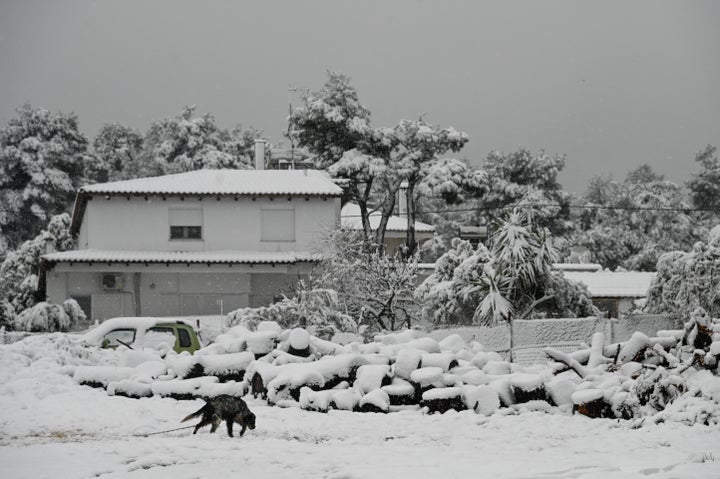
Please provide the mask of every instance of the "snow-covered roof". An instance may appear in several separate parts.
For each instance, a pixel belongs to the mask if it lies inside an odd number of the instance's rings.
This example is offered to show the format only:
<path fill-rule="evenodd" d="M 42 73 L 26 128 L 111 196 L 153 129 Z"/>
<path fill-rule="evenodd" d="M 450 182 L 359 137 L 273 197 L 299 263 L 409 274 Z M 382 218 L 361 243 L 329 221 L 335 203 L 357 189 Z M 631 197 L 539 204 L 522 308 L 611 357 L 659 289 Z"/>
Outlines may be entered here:
<path fill-rule="evenodd" d="M 593 297 L 600 298 L 618 297 L 639 298 L 645 297 L 652 281 L 656 274 L 652 272 L 611 272 L 607 271 L 587 272 L 565 271 L 562 274 L 568 279 L 585 284 Z"/>
<path fill-rule="evenodd" d="M 342 196 L 342 190 L 323 172 L 312 170 L 244 170 L 222 169 L 220 170 L 200 170 L 163 176 L 137 179 L 90 185 L 81 187 L 78 193 L 95 194 L 146 195 L 150 194 L 183 195 L 265 195 Z"/>
<path fill-rule="evenodd" d="M 359 205 L 352 203 L 348 203 L 342 208 L 341 215 L 341 222 L 343 227 L 351 229 L 362 230 L 362 222 Z M 402 217 L 393 215 L 389 219 L 386 229 L 386 231 L 407 232 L 407 219 Z M 435 226 L 416 221 L 415 226 L 416 232 L 435 232 Z M 370 214 L 370 225 L 374 231 L 379 226 L 381 218 L 381 213 L 377 211 Z"/>
<path fill-rule="evenodd" d="M 225 264 L 229 263 L 242 264 L 290 264 L 301 262 L 319 261 L 320 257 L 315 254 L 303 252 L 273 252 L 239 251 L 186 252 L 168 251 L 134 251 L 112 250 L 85 249 L 47 254 L 42 257 L 47 262 L 71 262 L 86 263 L 95 262 L 100 263 L 104 262 L 127 263 L 176 263 Z"/>
<path fill-rule="evenodd" d="M 602 270 L 602 265 L 595 263 L 553 263 L 552 267 L 556 270 L 561 271 L 586 272 L 596 272 Z"/>

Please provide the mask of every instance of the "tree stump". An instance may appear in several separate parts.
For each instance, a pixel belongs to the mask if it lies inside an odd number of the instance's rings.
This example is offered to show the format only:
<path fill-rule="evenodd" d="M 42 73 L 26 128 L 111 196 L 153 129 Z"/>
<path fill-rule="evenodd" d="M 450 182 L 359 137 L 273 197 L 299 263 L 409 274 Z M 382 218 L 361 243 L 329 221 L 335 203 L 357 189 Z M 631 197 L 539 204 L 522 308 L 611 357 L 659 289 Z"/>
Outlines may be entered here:
<path fill-rule="evenodd" d="M 610 418 L 614 417 L 610 406 L 604 400 L 604 391 L 600 389 L 587 389 L 574 392 L 572 395 L 572 401 L 574 405 L 573 410 L 577 413 L 582 414 L 591 418 Z"/>
<path fill-rule="evenodd" d="M 462 398 L 462 392 L 460 387 L 449 387 L 447 388 L 434 388 L 423 393 L 422 400 L 420 404 L 423 407 L 427 407 L 430 413 L 444 413 L 452 409 L 456 411 L 461 411 L 466 409 L 466 405 Z"/>

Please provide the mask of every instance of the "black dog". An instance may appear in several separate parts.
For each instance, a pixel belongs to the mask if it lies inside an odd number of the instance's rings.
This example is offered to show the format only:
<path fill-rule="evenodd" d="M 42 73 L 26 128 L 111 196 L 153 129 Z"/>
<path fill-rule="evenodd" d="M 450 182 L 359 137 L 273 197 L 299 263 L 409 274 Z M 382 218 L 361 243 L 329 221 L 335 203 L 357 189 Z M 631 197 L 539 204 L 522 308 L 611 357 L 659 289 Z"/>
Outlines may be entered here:
<path fill-rule="evenodd" d="M 233 424 L 236 422 L 243 426 L 239 436 L 243 436 L 247 428 L 252 430 L 255 429 L 255 416 L 249 409 L 244 401 L 240 398 L 229 395 L 219 395 L 219 396 L 207 399 L 205 405 L 197 411 L 189 415 L 181 421 L 184 422 L 197 417 L 202 416 L 201 420 L 194 428 L 193 434 L 197 434 L 198 429 L 212 423 L 211 433 L 215 432 L 222 421 L 226 421 L 228 435 L 233 438 Z"/>

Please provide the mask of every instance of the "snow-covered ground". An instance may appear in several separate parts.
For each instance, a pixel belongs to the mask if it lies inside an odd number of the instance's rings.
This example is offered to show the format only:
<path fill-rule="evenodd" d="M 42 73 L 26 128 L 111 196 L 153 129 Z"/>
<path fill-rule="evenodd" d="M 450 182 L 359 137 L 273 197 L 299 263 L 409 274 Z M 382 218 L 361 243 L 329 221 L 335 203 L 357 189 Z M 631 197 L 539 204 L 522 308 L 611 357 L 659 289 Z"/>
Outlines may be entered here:
<path fill-rule="evenodd" d="M 482 477 L 505 478 L 720 478 L 720 432 L 717 427 L 668 423 L 632 429 L 620 421 L 536 412 L 486 417 L 471 411 L 433 415 L 411 412 L 380 414 L 332 411 L 327 414 L 265 406 L 264 401 L 247 399 L 257 418 L 257 428 L 241 437 L 228 438 L 223 426 L 213 435 L 206 427 L 193 437 L 191 428 L 147 437 L 140 435 L 185 426 L 178 421 L 204 403 L 153 397 L 140 400 L 108 396 L 106 391 L 77 385 L 67 373 L 75 365 L 112 361 L 112 351 L 94 350 L 85 353 L 63 335 L 53 335 L 51 340 L 37 337 L 0 348 L 0 462 L 3 478 L 37 478 L 134 477 L 162 478 L 237 477 L 268 478 L 359 478 Z"/>

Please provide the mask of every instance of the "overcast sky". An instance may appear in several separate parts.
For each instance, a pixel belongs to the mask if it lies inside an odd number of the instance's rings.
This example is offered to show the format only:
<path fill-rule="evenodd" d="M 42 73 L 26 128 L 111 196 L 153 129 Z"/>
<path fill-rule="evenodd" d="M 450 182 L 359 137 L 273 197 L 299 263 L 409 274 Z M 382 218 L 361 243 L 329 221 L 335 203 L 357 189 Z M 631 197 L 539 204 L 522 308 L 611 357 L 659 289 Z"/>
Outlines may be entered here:
<path fill-rule="evenodd" d="M 119 122 L 144 130 L 154 120 L 178 114 L 184 105 L 197 105 L 199 113 L 212 112 L 224 128 L 240 123 L 263 129 L 275 142 L 281 140 L 288 109 L 288 84 L 316 90 L 323 85 L 327 68 L 350 75 L 363 103 L 372 110 L 374 126 L 393 126 L 399 119 L 423 116 L 430 122 L 467 131 L 471 141 L 460 154 L 478 165 L 490 150 L 514 150 L 520 147 L 568 155 L 568 162 L 561 179 L 567 189 L 580 192 L 593 174 L 612 174 L 619 179 L 636 166 L 647 162 L 674 181 L 683 182 L 695 168 L 694 153 L 708 143 L 720 145 L 720 1 L 623 0 L 581 1 L 423 1 L 419 0 L 365 1 L 182 1 L 178 0 L 68 1 L 0 0 L 0 126 L 4 126 L 22 103 L 78 113 L 82 131 L 91 138 L 104 122 Z"/>

